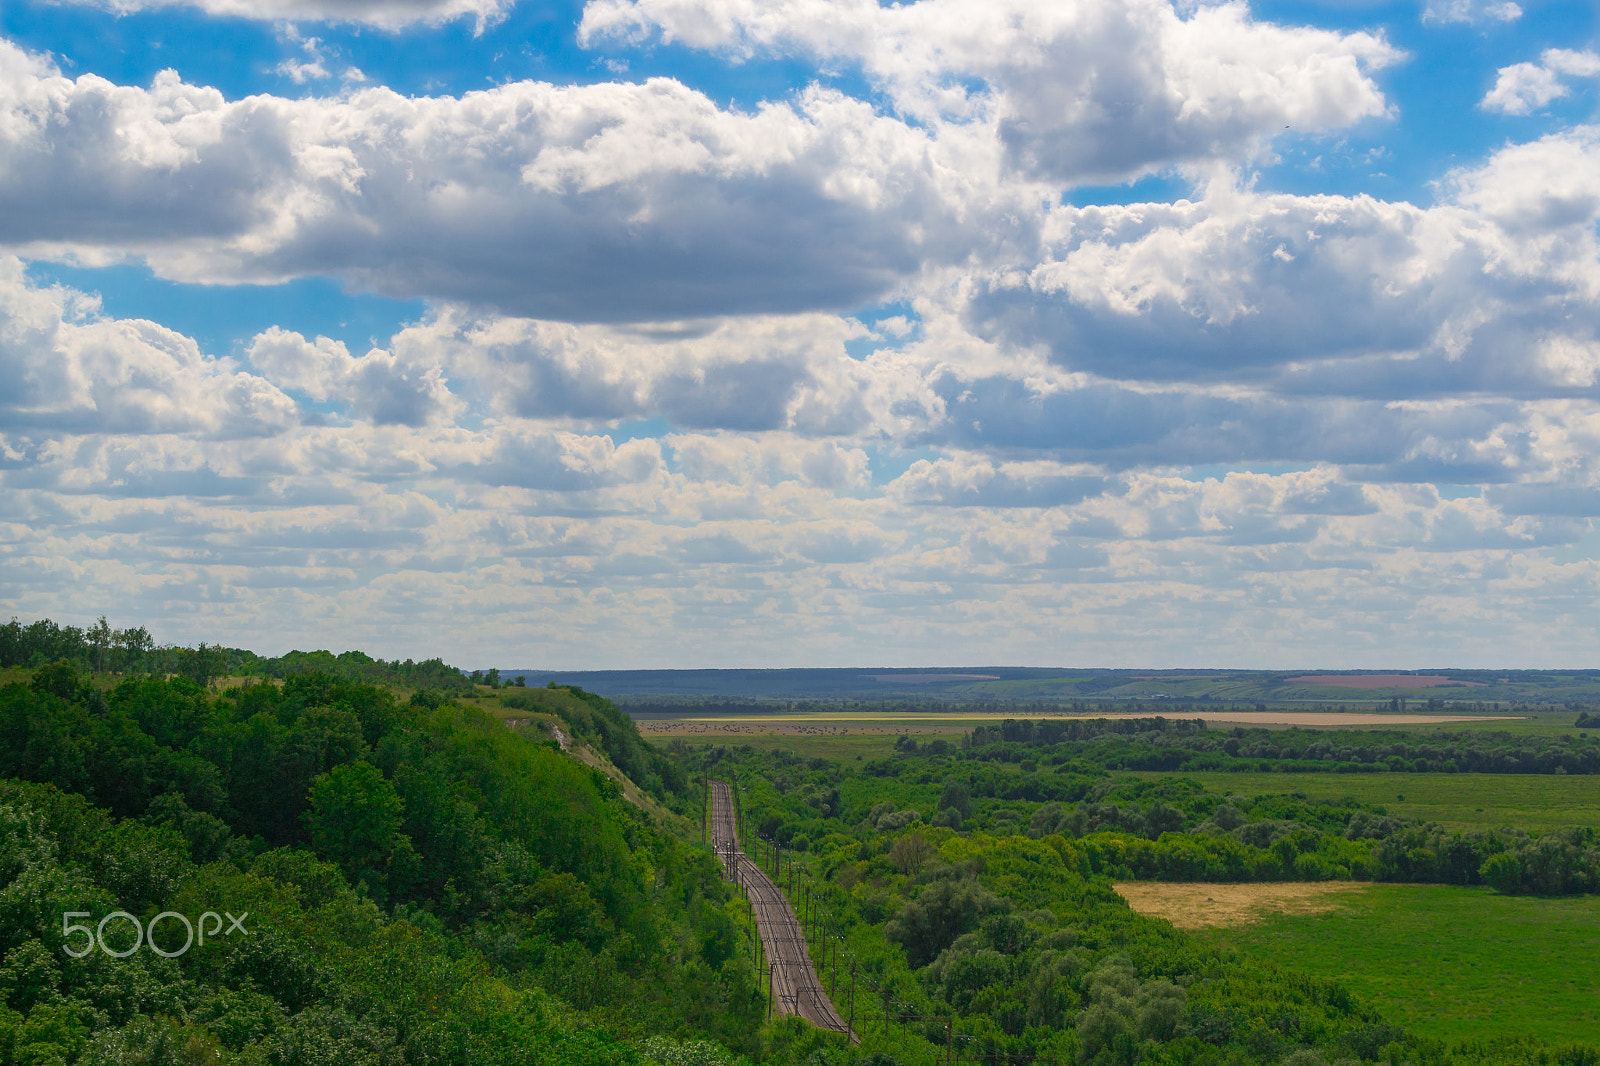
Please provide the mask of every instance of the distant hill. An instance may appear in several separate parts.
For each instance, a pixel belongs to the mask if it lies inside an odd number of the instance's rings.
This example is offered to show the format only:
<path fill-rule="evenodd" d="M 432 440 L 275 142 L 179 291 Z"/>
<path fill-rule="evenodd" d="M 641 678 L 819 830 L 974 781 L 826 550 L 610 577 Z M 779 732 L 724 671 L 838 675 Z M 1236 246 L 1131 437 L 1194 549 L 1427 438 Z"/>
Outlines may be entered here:
<path fill-rule="evenodd" d="M 1376 702 L 1527 703 L 1590 706 L 1600 703 L 1600 670 L 1499 670 L 1430 668 L 1407 671 L 1354 671 L 1128 670 L 1027 667 L 961 666 L 940 668 L 747 669 L 558 671 L 518 668 L 501 670 L 502 678 L 524 678 L 527 685 L 572 684 L 625 703 L 640 698 L 662 699 L 783 700 L 819 699 L 984 702 L 1163 701 L 1241 703 L 1372 703 Z"/>

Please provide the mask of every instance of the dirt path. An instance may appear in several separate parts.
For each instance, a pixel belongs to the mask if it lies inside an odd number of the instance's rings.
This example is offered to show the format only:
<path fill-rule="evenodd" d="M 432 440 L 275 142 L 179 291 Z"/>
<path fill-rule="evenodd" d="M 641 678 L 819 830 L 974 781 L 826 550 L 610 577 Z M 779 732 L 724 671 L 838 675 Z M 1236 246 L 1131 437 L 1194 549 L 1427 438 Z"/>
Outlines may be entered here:
<path fill-rule="evenodd" d="M 849 1034 L 852 1043 L 859 1039 L 851 1032 L 824 991 L 809 956 L 804 932 L 786 897 L 760 866 L 743 852 L 738 840 L 734 806 L 729 786 L 723 781 L 712 781 L 711 833 L 713 846 L 722 859 L 726 876 L 747 892 L 771 971 L 770 992 L 776 1014 L 801 1016 L 817 1027 Z"/>

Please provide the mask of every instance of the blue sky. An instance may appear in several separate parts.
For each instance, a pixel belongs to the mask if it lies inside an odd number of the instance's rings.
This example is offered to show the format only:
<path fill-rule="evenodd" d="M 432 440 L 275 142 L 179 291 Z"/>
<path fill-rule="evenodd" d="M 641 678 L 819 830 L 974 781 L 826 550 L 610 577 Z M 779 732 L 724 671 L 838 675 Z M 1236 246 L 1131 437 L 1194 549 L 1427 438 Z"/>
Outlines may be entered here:
<path fill-rule="evenodd" d="M 498 0 L 25 0 L 0 7 L 0 431 L 0 611 L 146 625 L 169 641 L 221 640 L 267 651 L 314 646 L 527 667 L 1035 664 L 1141 666 L 1593 665 L 1600 536 L 1600 24 L 1589 0 L 1197 3 L 1190 0 L 593 0 L 576 4 Z"/>

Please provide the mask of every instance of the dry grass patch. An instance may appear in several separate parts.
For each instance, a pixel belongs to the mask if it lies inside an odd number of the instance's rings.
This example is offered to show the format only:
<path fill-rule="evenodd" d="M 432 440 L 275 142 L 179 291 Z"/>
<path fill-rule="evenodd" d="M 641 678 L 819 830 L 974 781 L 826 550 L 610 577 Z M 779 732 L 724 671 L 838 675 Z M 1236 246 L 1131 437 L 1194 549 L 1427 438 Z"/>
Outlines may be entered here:
<path fill-rule="evenodd" d="M 1167 919 L 1177 928 L 1190 930 L 1252 923 L 1273 915 L 1317 914 L 1334 909 L 1342 894 L 1365 891 L 1368 885 L 1351 882 L 1315 882 L 1224 884 L 1190 883 L 1124 882 L 1112 886 L 1137 912 Z"/>

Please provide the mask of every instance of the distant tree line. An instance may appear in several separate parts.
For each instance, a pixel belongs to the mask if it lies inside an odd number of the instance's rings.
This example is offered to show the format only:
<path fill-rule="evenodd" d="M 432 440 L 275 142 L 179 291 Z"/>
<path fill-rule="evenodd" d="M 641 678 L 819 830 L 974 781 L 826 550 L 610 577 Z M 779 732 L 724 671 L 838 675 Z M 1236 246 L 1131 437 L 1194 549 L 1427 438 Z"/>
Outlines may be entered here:
<path fill-rule="evenodd" d="M 981 748 L 991 744 L 1016 744 L 1053 745 L 1065 742 L 1081 741 L 1108 735 L 1126 736 L 1147 733 L 1190 735 L 1206 731 L 1206 722 L 1201 719 L 1172 719 L 1158 716 L 1147 718 L 1052 719 L 1037 720 L 1009 719 L 996 725 L 978 726 L 968 735 L 968 747 Z"/>
<path fill-rule="evenodd" d="M 1144 700 L 983 700 L 904 696 L 877 699 L 840 697 L 789 698 L 730 697 L 697 695 L 634 695 L 615 697 L 616 702 L 634 715 L 682 715 L 686 713 L 738 716 L 756 716 L 778 714 L 838 714 L 867 712 L 892 716 L 897 714 L 1006 715 L 1022 720 L 1034 716 L 1122 716 L 1182 719 L 1196 713 L 1263 713 L 1273 710 L 1313 710 L 1326 713 L 1372 713 L 1375 707 L 1401 713 L 1495 714 L 1551 710 L 1548 703 L 1532 704 L 1459 700 L 1395 698 L 1359 703 L 1274 704 L 1211 699 Z M 1567 703 L 1575 711 L 1583 704 Z"/>
<path fill-rule="evenodd" d="M 49 619 L 43 619 L 24 625 L 14 617 L 0 628 L 0 667 L 35 666 L 58 660 L 70 660 L 97 671 L 125 672 L 143 665 L 155 649 L 154 639 L 144 626 L 114 630 L 102 615 L 94 625 L 86 628 L 69 625 L 62 626 Z"/>
<path fill-rule="evenodd" d="M 377 659 L 360 652 L 292 651 L 277 657 L 260 656 L 249 650 L 202 643 L 193 648 L 157 644 L 146 627 L 113 628 L 102 615 L 92 627 L 64 626 L 45 618 L 24 625 L 15 618 L 0 626 L 0 668 L 35 667 L 64 660 L 82 672 L 184 676 L 201 684 L 225 675 L 285 678 L 311 673 L 418 688 L 454 691 L 469 689 L 472 683 L 462 671 L 435 657 L 421 662 Z"/>
<path fill-rule="evenodd" d="M 1540 735 L 1477 729 L 1419 735 L 1398 730 L 1334 732 L 1317 730 L 1209 729 L 1168 719 L 1110 720 L 1099 728 L 1090 721 L 1075 724 L 1086 732 L 1075 737 L 1069 733 L 1074 722 L 1048 719 L 978 727 L 969 734 L 961 757 L 983 761 L 1048 763 L 1060 772 L 1097 774 L 1110 770 L 1184 771 L 1391 772 L 1538 774 L 1600 774 L 1600 736 Z"/>
<path fill-rule="evenodd" d="M 263 657 L 230 648 L 230 672 L 251 676 L 285 678 L 314 673 L 376 683 L 397 684 L 413 688 L 458 692 L 471 688 L 472 682 L 464 672 L 436 657 L 418 662 L 411 660 L 386 660 L 371 657 L 359 651 L 349 651 L 337 654 L 326 651 L 292 651 L 278 657 Z"/>

